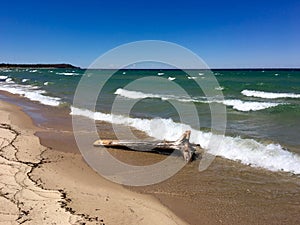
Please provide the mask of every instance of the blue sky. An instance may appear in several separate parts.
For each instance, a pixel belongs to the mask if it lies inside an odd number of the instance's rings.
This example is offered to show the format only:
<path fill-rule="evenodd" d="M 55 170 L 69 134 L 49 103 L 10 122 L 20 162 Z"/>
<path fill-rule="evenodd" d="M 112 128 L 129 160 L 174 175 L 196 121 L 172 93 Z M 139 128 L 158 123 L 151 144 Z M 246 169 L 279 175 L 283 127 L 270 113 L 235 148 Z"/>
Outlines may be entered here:
<path fill-rule="evenodd" d="M 162 0 L 142 1 L 74 1 L 70 2 L 53 0 L 49 1 L 12 1 L 1 1 L 0 26 L 0 62 L 17 63 L 53 63 L 64 62 L 86 67 L 102 54 L 119 45 L 134 41 L 145 40 L 161 40 L 173 42 L 188 48 L 197 54 L 212 68 L 239 67 L 300 67 L 300 1 L 293 0 L 253 1 L 189 1 L 166 1 Z"/>

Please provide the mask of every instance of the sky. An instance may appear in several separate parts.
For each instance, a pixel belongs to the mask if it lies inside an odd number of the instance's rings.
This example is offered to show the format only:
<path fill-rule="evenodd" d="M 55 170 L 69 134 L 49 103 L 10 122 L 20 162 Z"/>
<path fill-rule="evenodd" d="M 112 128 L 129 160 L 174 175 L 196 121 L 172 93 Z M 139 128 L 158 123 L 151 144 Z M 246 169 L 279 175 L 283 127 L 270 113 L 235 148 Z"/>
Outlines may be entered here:
<path fill-rule="evenodd" d="M 212 68 L 279 67 L 300 67 L 300 0 L 281 0 L 265 1 L 261 0 L 243 1 L 230 0 L 226 1 L 194 1 L 188 0 L 176 1 L 155 0 L 149 1 L 107 1 L 97 0 L 73 1 L 54 0 L 48 1 L 10 1 L 1 1 L 0 26 L 0 62 L 9 63 L 68 63 L 87 68 L 95 59 L 109 50 L 123 44 L 135 41 L 148 40 L 160 40 L 172 42 L 184 46 L 198 55 Z"/>

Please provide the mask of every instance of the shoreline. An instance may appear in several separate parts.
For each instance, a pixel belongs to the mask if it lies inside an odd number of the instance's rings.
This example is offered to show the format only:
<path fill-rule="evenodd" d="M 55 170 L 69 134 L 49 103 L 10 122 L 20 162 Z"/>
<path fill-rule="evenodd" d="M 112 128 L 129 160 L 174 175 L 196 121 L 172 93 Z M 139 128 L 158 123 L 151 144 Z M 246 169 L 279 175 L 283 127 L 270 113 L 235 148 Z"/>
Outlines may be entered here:
<path fill-rule="evenodd" d="M 43 64 L 45 63 L 29 64 L 18 64 L 4 63 L 0 63 L 0 68 L 9 69 L 80 69 L 80 67 L 75 66 L 71 64 L 65 63 Z"/>
<path fill-rule="evenodd" d="M 283 223 L 287 224 L 296 224 L 300 222 L 300 217 L 298 213 L 300 209 L 300 185 L 299 178 L 286 173 L 272 172 L 243 165 L 239 163 L 217 157 L 209 169 L 199 174 L 196 162 L 191 163 L 173 177 L 159 184 L 143 187 L 126 187 L 121 190 L 130 190 L 138 193 L 147 194 L 142 196 L 152 197 L 160 206 L 163 205 L 169 209 L 182 219 L 191 224 L 274 224 Z M 93 179 L 97 180 L 100 176 L 90 169 L 82 159 L 78 151 L 74 150 L 76 147 L 72 138 L 70 124 L 68 120 L 71 117 L 65 113 L 59 113 L 62 109 L 54 107 L 46 107 L 15 96 L 11 96 L 16 99 L 13 102 L 20 100 L 22 104 L 32 104 L 39 108 L 35 110 L 42 112 L 43 115 L 49 119 L 45 121 L 34 118 L 42 124 L 38 127 L 47 127 L 47 129 L 40 129 L 38 135 L 42 143 L 49 148 L 53 148 L 48 153 L 47 157 L 56 161 L 55 168 L 63 167 L 67 164 L 76 168 L 76 173 L 80 174 L 82 171 L 89 171 L 89 174 L 93 174 Z M 137 161 L 145 164 L 161 160 L 162 156 L 153 154 L 132 152 L 122 152 L 112 149 L 111 153 L 122 161 L 134 164 Z M 104 136 L 111 139 L 113 134 L 109 124 L 105 123 L 101 123 L 99 127 Z M 54 183 L 49 176 L 43 174 L 49 186 L 48 189 L 56 188 L 60 185 Z M 75 188 L 69 198 L 79 201 L 76 197 L 77 190 Z M 68 177 L 72 177 L 73 171 L 68 170 L 64 176 Z M 71 209 L 81 207 L 71 201 Z M 28 113 L 31 115 L 35 113 L 34 109 L 32 113 L 29 106 Z M 79 212 L 87 212 L 92 211 L 89 209 L 84 209 Z M 70 181 L 69 185 L 73 186 L 75 181 Z M 80 179 L 86 179 L 83 173 Z M 94 186 L 93 181 L 88 187 Z M 47 166 L 43 170 L 50 170 Z M 59 158 L 61 155 L 66 158 Z M 178 223 L 183 225 L 183 221 Z M 90 198 L 91 202 L 95 199 Z M 68 158 L 73 160 L 64 160 Z M 42 174 L 40 170 L 38 175 Z M 84 195 L 85 198 L 90 195 Z M 120 185 L 115 185 L 120 188 Z M 47 109 L 43 111 L 41 109 Z"/>
<path fill-rule="evenodd" d="M 80 154 L 61 152 L 40 145 L 40 139 L 33 134 L 37 131 L 43 130 L 34 126 L 29 116 L 24 113 L 20 107 L 1 101 L 0 102 L 0 113 L 2 120 L 1 133 L 1 137 L 10 140 L 4 148 L 5 152 L 1 151 L 1 168 L 3 166 L 1 183 L 7 185 L 14 185 L 15 189 L 7 188 L 1 190 L 1 221 L 16 223 L 17 222 L 24 222 L 24 224 L 50 224 L 54 222 L 61 224 L 155 224 L 186 224 L 164 206 L 163 206 L 153 197 L 136 193 L 128 190 L 119 185 L 114 184 L 102 178 L 86 165 Z M 15 171 L 16 168 L 21 170 L 16 171 L 21 180 L 15 180 L 14 184 L 6 184 L 16 176 Z M 18 146 L 17 158 L 11 153 L 11 147 Z M 17 136 L 10 137 L 12 130 Z M 10 203 L 9 207 L 4 208 L 8 200 Z"/>

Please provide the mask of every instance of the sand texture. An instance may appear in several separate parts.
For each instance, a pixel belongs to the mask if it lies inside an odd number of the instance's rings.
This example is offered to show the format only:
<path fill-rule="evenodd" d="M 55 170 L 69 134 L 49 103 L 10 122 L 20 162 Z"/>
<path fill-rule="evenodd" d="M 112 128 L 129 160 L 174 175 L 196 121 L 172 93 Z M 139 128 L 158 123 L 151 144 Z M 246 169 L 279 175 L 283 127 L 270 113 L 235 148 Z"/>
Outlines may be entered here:
<path fill-rule="evenodd" d="M 186 224 L 153 197 L 133 192 L 103 179 L 86 165 L 79 154 L 55 151 L 41 145 L 38 138 L 33 134 L 39 129 L 33 125 L 30 118 L 17 107 L 0 101 L 0 116 L 1 120 L 0 133 L 0 224 Z"/>

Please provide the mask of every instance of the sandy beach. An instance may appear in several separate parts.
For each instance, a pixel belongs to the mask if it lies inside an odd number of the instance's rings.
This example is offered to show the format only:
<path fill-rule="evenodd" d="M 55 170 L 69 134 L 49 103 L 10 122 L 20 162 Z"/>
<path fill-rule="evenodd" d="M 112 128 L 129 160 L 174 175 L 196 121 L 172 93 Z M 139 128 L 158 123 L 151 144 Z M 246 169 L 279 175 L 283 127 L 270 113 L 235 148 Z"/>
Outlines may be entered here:
<path fill-rule="evenodd" d="M 59 108 L 46 107 L 15 96 L 6 94 L 1 97 L 7 102 L 1 101 L 1 165 L 2 169 L 1 184 L 1 220 L 6 224 L 16 224 L 20 222 L 27 224 L 158 224 L 298 224 L 300 220 L 299 212 L 300 208 L 300 193 L 299 178 L 288 173 L 272 172 L 243 165 L 239 163 L 217 157 L 213 163 L 206 171 L 199 173 L 197 161 L 190 163 L 174 176 L 161 183 L 143 187 L 131 187 L 118 185 L 107 181 L 89 167 L 84 161 L 78 150 L 72 133 L 71 120 L 67 110 Z M 147 165 L 161 160 L 166 156 L 140 152 L 122 151 L 111 148 L 110 153 L 120 160 L 135 165 Z M 102 138 L 114 138 L 110 123 L 101 123 L 97 125 Z M 146 135 L 141 132 L 134 131 L 137 136 Z M 5 102 L 13 103 L 19 106 L 12 105 Z"/>
<path fill-rule="evenodd" d="M 238 225 L 300 225 L 300 28 L 300 1 L 252 1 L 247 4 L 242 1 L 124 1 L 54 1 L 1 1 L 0 21 L 0 225 Z"/>
<path fill-rule="evenodd" d="M 298 176 L 282 172 L 272 172 L 264 169 L 254 168 L 235 162 L 217 157 L 213 163 L 206 171 L 199 173 L 198 168 L 198 161 L 190 163 L 174 176 L 161 183 L 143 187 L 133 187 L 117 185 L 106 180 L 94 171 L 86 164 L 77 148 L 72 131 L 71 118 L 67 109 L 61 108 L 46 107 L 17 96 L 2 93 L 2 98 L 6 101 L 0 101 L 0 165 L 1 169 L 0 184 L 0 224 L 136 224 L 252 224 L 300 224 L 300 184 Z M 120 160 L 135 165 L 148 165 L 162 160 L 166 156 L 140 152 L 122 151 L 111 148 L 110 153 Z M 115 138 L 110 124 L 101 122 L 97 126 L 102 138 Z M 137 136 L 145 136 L 143 132 L 134 131 Z"/>
<path fill-rule="evenodd" d="M 30 118 L 18 107 L 1 101 L 0 106 L 1 127 L 0 125 L 1 153 L 0 159 L 1 171 L 0 224 L 7 224 L 128 224 L 185 224 L 185 223 L 153 197 L 136 193 L 114 184 L 103 179 L 86 165 L 79 154 L 62 152 L 42 146 L 34 133 L 41 129 L 34 126 Z"/>

